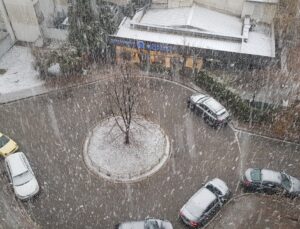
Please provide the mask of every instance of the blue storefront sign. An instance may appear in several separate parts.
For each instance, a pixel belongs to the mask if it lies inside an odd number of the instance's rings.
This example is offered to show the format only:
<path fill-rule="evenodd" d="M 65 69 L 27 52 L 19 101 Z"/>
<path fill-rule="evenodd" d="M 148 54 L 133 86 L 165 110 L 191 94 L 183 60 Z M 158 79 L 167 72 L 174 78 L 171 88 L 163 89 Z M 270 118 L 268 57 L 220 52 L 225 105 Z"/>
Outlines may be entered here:
<path fill-rule="evenodd" d="M 111 37 L 110 39 L 110 43 L 114 45 L 130 47 L 133 48 L 142 49 L 150 51 L 170 52 L 174 52 L 177 51 L 177 47 L 172 45 L 166 44 L 157 43 L 153 42 L 149 42 L 145 41 L 137 40 L 124 39 L 124 38 Z"/>

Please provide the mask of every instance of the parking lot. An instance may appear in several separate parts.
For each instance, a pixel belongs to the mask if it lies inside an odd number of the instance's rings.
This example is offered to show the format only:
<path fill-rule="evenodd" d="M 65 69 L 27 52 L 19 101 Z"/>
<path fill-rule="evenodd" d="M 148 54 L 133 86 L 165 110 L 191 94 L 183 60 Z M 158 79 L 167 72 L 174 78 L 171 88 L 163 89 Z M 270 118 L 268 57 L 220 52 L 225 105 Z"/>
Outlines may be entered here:
<path fill-rule="evenodd" d="M 174 228 L 185 228 L 178 220 L 178 211 L 191 195 L 201 187 L 204 182 L 215 177 L 222 178 L 236 195 L 240 193 L 238 182 L 242 172 L 249 166 L 285 169 L 292 175 L 297 177 L 300 170 L 299 165 L 300 154 L 298 145 L 283 143 L 236 131 L 229 127 L 217 130 L 206 125 L 203 120 L 188 110 L 186 104 L 186 99 L 192 92 L 188 89 L 174 83 L 153 78 L 147 78 L 140 84 L 145 88 L 143 97 L 139 106 L 138 113 L 159 124 L 169 137 L 171 145 L 171 157 L 164 167 L 155 174 L 140 182 L 129 184 L 113 183 L 97 176 L 88 170 L 83 161 L 82 151 L 84 142 L 91 128 L 102 119 L 107 116 L 107 106 L 103 96 L 104 86 L 103 81 L 56 91 L 43 95 L 21 100 L 0 106 L 0 113 L 1 131 L 14 138 L 20 145 L 21 150 L 25 152 L 30 161 L 41 187 L 41 194 L 33 200 L 23 204 L 28 214 L 33 220 L 44 228 L 111 228 L 119 222 L 135 219 L 143 219 L 149 216 L 169 219 L 173 224 Z M 285 211 L 284 207 L 278 207 L 277 211 Z"/>

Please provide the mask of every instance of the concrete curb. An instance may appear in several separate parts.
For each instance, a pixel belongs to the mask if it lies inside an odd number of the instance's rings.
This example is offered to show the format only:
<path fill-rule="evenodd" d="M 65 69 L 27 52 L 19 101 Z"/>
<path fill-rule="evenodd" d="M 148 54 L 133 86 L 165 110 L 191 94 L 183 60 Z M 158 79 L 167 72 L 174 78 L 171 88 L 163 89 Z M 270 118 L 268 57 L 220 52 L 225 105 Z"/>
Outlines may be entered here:
<path fill-rule="evenodd" d="M 249 196 L 255 196 L 268 198 L 274 200 L 272 201 L 276 201 L 281 202 L 279 201 L 274 199 L 273 196 L 274 195 L 269 195 L 261 193 L 243 193 L 241 194 L 240 194 L 231 198 L 231 199 L 222 206 L 221 210 L 217 212 L 215 216 L 205 225 L 201 228 L 206 228 L 210 226 L 211 224 L 215 222 L 222 212 L 222 211 L 225 207 L 238 199 Z M 292 206 L 293 205 L 289 202 L 286 202 L 286 200 L 284 203 Z"/>
<path fill-rule="evenodd" d="M 84 143 L 83 150 L 83 156 L 84 162 L 88 170 L 98 177 L 104 178 L 112 182 L 117 183 L 132 183 L 140 181 L 145 179 L 153 175 L 161 169 L 166 163 L 170 157 L 171 155 L 170 144 L 169 137 L 167 136 L 162 128 L 160 128 L 160 130 L 163 134 L 165 137 L 165 151 L 163 155 L 158 161 L 158 163 L 148 169 L 139 172 L 138 174 L 130 175 L 128 177 L 115 175 L 109 171 L 99 167 L 96 168 L 96 167 L 93 163 L 88 154 L 88 148 L 90 140 L 93 134 L 93 132 L 94 128 L 99 124 L 96 124 L 93 129 L 89 132 Z M 104 119 L 105 120 L 109 118 Z"/>

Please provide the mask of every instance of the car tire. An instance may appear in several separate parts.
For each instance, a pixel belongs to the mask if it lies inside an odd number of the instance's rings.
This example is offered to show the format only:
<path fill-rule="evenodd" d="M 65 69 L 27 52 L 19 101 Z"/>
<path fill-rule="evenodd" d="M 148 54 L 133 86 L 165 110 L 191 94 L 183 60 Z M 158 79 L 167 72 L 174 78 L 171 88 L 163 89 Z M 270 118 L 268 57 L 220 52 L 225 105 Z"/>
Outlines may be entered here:
<path fill-rule="evenodd" d="M 204 116 L 204 120 L 209 126 L 214 127 L 215 125 L 215 123 L 211 120 L 208 118 L 210 117 Z"/>
<path fill-rule="evenodd" d="M 189 106 L 192 111 L 196 110 L 195 109 L 195 104 L 193 104 L 190 102 Z"/>

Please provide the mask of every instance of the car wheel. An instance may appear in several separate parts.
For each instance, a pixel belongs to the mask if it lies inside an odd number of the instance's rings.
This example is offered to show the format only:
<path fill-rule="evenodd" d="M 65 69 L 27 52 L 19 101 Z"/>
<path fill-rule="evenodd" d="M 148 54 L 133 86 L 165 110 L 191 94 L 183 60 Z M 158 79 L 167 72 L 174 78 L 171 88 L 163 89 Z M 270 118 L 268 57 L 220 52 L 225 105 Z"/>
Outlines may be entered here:
<path fill-rule="evenodd" d="M 190 102 L 189 106 L 192 111 L 195 110 L 195 104 L 193 104 Z"/>
<path fill-rule="evenodd" d="M 208 117 L 204 117 L 205 122 L 210 126 L 213 127 L 215 126 L 214 122 Z"/>

